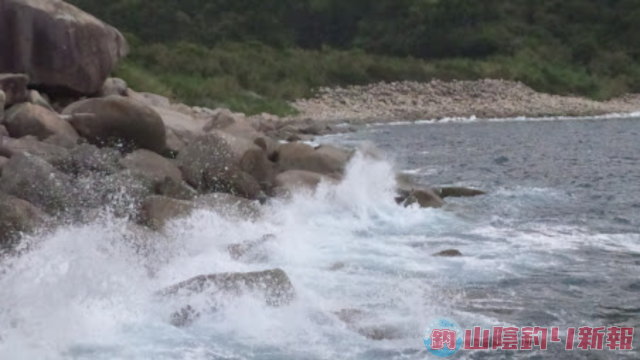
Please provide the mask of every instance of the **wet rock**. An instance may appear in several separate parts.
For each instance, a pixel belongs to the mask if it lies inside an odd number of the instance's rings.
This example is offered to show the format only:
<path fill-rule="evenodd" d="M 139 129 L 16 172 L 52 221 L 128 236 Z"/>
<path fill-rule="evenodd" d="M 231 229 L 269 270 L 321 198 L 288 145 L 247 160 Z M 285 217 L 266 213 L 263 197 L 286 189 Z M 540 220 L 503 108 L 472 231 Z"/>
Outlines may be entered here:
<path fill-rule="evenodd" d="M 232 218 L 254 220 L 261 216 L 262 213 L 260 205 L 257 201 L 254 201 L 244 198 L 225 193 L 213 193 L 198 197 L 195 201 L 199 207 L 214 210 L 222 215 Z"/>
<path fill-rule="evenodd" d="M 75 147 L 68 152 L 68 156 L 54 164 L 57 168 L 66 173 L 77 175 L 87 172 L 93 172 L 106 175 L 118 172 L 122 168 L 117 164 L 120 158 L 120 154 L 117 150 L 110 148 L 99 148 L 90 144 L 82 144 Z"/>
<path fill-rule="evenodd" d="M 162 181 L 156 183 L 154 189 L 156 194 L 165 196 L 176 199 L 185 200 L 191 200 L 198 196 L 198 192 L 183 181 L 176 181 L 169 177 L 165 177 Z"/>
<path fill-rule="evenodd" d="M 70 124 L 53 111 L 41 106 L 30 103 L 23 103 L 10 108 L 5 117 L 5 125 L 12 137 L 18 138 L 30 135 L 36 136 L 39 140 L 43 140 L 50 136 L 55 135 L 64 136 L 74 141 L 78 138 L 78 134 Z"/>
<path fill-rule="evenodd" d="M 330 183 L 335 182 L 335 180 L 325 175 L 309 171 L 299 170 L 288 170 L 277 175 L 275 179 L 275 185 L 278 191 L 292 192 L 300 189 L 311 190 L 315 190 L 321 182 L 326 182 Z"/>
<path fill-rule="evenodd" d="M 38 156 L 49 162 L 54 163 L 68 157 L 68 150 L 62 147 L 38 141 L 35 137 L 25 137 L 18 139 L 5 137 L 0 140 L 0 156 L 4 156 L 10 158 L 19 154 L 23 154 L 27 153 Z"/>
<path fill-rule="evenodd" d="M 423 208 L 438 208 L 442 207 L 445 203 L 433 190 L 424 188 L 426 189 L 420 189 L 408 191 L 403 190 L 399 191 L 400 195 L 396 200 L 399 203 L 406 207 L 416 203 Z"/>
<path fill-rule="evenodd" d="M 139 149 L 127 155 L 127 156 L 120 160 L 120 164 L 125 168 L 133 172 L 139 173 L 141 176 L 146 177 L 156 184 L 160 183 L 166 179 L 164 178 L 169 178 L 175 182 L 178 183 L 182 182 L 182 174 L 180 170 L 172 161 L 161 156 L 151 151 L 143 149 Z"/>
<path fill-rule="evenodd" d="M 228 251 L 232 259 L 236 260 L 251 261 L 257 261 L 264 260 L 266 257 L 264 253 L 261 249 L 263 245 L 271 241 L 275 240 L 275 235 L 267 234 L 256 240 L 245 242 L 238 244 L 233 244 L 228 246 Z"/>
<path fill-rule="evenodd" d="M 50 164 L 41 158 L 30 153 L 14 155 L 4 167 L 2 178 L 0 178 L 0 190 L 6 193 L 28 201 L 35 205 L 51 213 L 55 213 L 66 210 L 70 205 L 74 199 L 74 190 L 72 179 L 65 174 L 57 170 Z"/>
<path fill-rule="evenodd" d="M 176 158 L 176 163 L 181 170 L 185 181 L 198 190 L 202 192 L 215 191 L 221 189 L 226 175 L 234 166 L 232 154 L 228 144 L 219 136 L 212 134 L 196 138 L 183 148 Z"/>
<path fill-rule="evenodd" d="M 79 175 L 76 181 L 76 186 L 79 194 L 76 200 L 78 204 L 85 208 L 107 208 L 115 215 L 121 217 L 131 217 L 135 215 L 143 200 L 154 193 L 154 184 L 147 179 L 127 170 L 123 170 L 112 174 L 106 175 L 100 172 L 86 172 Z"/>
<path fill-rule="evenodd" d="M 48 137 L 42 142 L 48 144 L 53 145 L 64 148 L 70 150 L 77 146 L 84 141 L 80 138 L 73 139 L 63 135 L 52 135 Z"/>
<path fill-rule="evenodd" d="M 155 111 L 143 104 L 123 97 L 112 96 L 103 98 L 92 98 L 73 103 L 63 110 L 63 114 L 70 116 L 70 123 L 82 137 L 86 138 L 90 143 L 100 146 L 111 146 L 116 145 L 128 148 L 144 148 L 162 154 L 166 149 L 166 131 L 161 118 Z"/>
<path fill-rule="evenodd" d="M 123 79 L 117 78 L 107 78 L 103 84 L 99 92 L 98 96 L 102 97 L 113 96 L 127 96 L 128 85 Z"/>
<path fill-rule="evenodd" d="M 0 157 L 0 176 L 2 173 L 2 169 L 6 164 L 9 160 L 8 158 L 1 156 Z"/>
<path fill-rule="evenodd" d="M 23 233 L 28 233 L 33 231 L 44 222 L 45 214 L 39 209 L 27 201 L 8 195 L 0 193 L 0 230 L 0 249 L 8 246 L 18 240 Z"/>
<path fill-rule="evenodd" d="M 229 301 L 231 297 L 247 294 L 255 294 L 261 297 L 268 306 L 278 307 L 288 305 L 295 299 L 295 290 L 287 274 L 281 268 L 257 272 L 241 273 L 226 273 L 207 275 L 200 275 L 167 288 L 158 292 L 159 296 L 164 297 L 184 299 L 185 303 L 190 301 L 189 297 L 196 294 L 203 294 L 209 297 L 209 301 L 215 309 L 216 306 L 224 306 L 224 303 Z M 177 326 L 184 326 L 190 324 L 198 315 L 199 310 L 195 305 L 187 304 L 171 316 L 171 323 Z"/>
<path fill-rule="evenodd" d="M 334 313 L 338 318 L 338 319 L 345 323 L 349 329 L 369 339 L 378 341 L 383 340 L 392 340 L 404 338 L 404 333 L 401 328 L 390 324 L 381 324 L 373 315 L 358 309 L 343 309 Z"/>
<path fill-rule="evenodd" d="M 0 24 L 4 24 L 0 36 L 0 48 L 4 52 L 0 59 L 0 72 L 10 72 L 27 73 L 30 78 L 30 83 L 57 89 L 62 88 L 84 94 L 92 94 L 98 91 L 109 74 L 115 67 L 118 60 L 126 55 L 128 49 L 125 39 L 117 30 L 73 6 L 62 1 L 8 0 L 1 1 Z"/>
<path fill-rule="evenodd" d="M 0 74 L 0 90 L 4 92 L 5 96 L 4 103 L 4 108 L 18 103 L 27 102 L 29 98 L 29 93 L 27 86 L 29 79 L 27 75 L 23 74 Z M 2 42 L 0 41 L 0 49 L 3 49 L 3 55 L 0 59 L 0 72 L 3 72 L 2 62 L 5 57 L 6 46 L 2 46 Z M 4 13 L 0 13 L 0 18 L 5 17 Z M 0 31 L 0 39 L 1 39 L 3 35 Z"/>
<path fill-rule="evenodd" d="M 449 250 L 444 250 L 437 253 L 433 254 L 433 256 L 440 257 L 459 257 L 463 256 L 461 252 L 459 250 L 455 249 L 447 249 Z"/>
<path fill-rule="evenodd" d="M 143 201 L 139 215 L 141 223 L 155 230 L 161 230 L 170 220 L 182 217 L 188 216 L 196 207 L 194 203 L 187 201 L 174 199 L 163 196 L 153 195 Z"/>
<path fill-rule="evenodd" d="M 215 130 L 210 133 L 223 139 L 229 147 L 232 155 L 232 159 L 234 163 L 239 163 L 242 158 L 247 151 L 256 150 L 260 150 L 259 146 L 255 144 L 254 140 L 249 138 L 239 137 L 225 132 L 220 130 Z"/>
<path fill-rule="evenodd" d="M 260 185 L 264 191 L 269 192 L 273 186 L 275 178 L 275 171 L 274 164 L 269 160 L 264 150 L 249 150 L 244 155 L 240 161 L 240 169 L 253 177 Z"/>
<path fill-rule="evenodd" d="M 8 137 L 9 135 L 8 131 L 4 125 L 0 125 L 0 138 L 2 138 L 4 136 Z M 2 110 L 0 110 L 0 122 L 2 119 Z"/>
<path fill-rule="evenodd" d="M 327 175 L 332 174 L 340 174 L 343 170 L 348 160 L 349 156 L 342 156 L 337 149 L 329 146 L 321 147 L 317 150 L 310 146 L 302 143 L 295 142 L 281 145 L 277 151 L 276 161 L 280 169 L 285 170 L 305 170 Z"/>
<path fill-rule="evenodd" d="M 250 175 L 240 169 L 234 162 L 232 152 L 227 142 L 215 134 L 208 134 L 197 138 L 188 144 L 177 156 L 176 162 L 181 170 L 185 181 L 202 193 L 217 192 L 225 192 L 245 197 L 251 199 L 255 199 L 261 197 L 261 188 L 257 181 Z"/>
<path fill-rule="evenodd" d="M 472 197 L 486 194 L 486 192 L 480 190 L 462 187 L 444 187 L 440 188 L 438 192 L 441 198 L 452 197 Z"/>

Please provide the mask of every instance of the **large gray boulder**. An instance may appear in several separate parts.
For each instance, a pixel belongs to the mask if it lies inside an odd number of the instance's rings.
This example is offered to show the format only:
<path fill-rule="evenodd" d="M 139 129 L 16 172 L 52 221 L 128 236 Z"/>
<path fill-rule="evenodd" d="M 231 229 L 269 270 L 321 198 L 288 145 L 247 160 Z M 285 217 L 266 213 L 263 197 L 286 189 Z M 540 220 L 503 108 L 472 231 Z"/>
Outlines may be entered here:
<path fill-rule="evenodd" d="M 309 191 L 309 190 L 314 191 L 321 182 L 334 183 L 337 181 L 329 176 L 309 171 L 301 170 L 288 170 L 277 175 L 275 178 L 276 193 L 284 194 L 285 193 L 294 192 L 301 189 Z"/>
<path fill-rule="evenodd" d="M 3 168 L 3 173 L 0 179 L 0 190 L 6 193 L 28 201 L 37 206 L 51 213 L 56 213 L 68 209 L 70 205 L 75 198 L 74 193 L 74 188 L 71 178 L 65 174 L 57 170 L 50 164 L 41 158 L 28 153 L 14 155 Z"/>
<path fill-rule="evenodd" d="M 27 88 L 29 78 L 24 74 L 16 74 L 6 73 L 4 74 L 0 74 L 0 90 L 5 93 L 5 97 L 4 106 L 10 106 L 17 103 L 25 102 L 29 100 L 29 92 Z M 5 50 L 5 49 L 0 42 L 0 63 L 5 56 L 9 56 Z M 0 21 L 0 38 L 3 36 L 1 30 L 4 24 Z M 1 19 L 4 15 L 0 6 L 0 19 Z M 3 72 L 0 67 L 0 73 Z"/>
<path fill-rule="evenodd" d="M 183 307 L 171 315 L 171 323 L 177 326 L 185 326 L 197 319 L 201 311 L 210 311 L 223 306 L 234 297 L 251 294 L 263 299 L 268 306 L 278 307 L 288 305 L 295 299 L 295 290 L 287 274 L 280 268 L 256 272 L 240 273 L 225 273 L 206 275 L 200 275 L 169 287 L 158 292 L 158 296 L 173 299 L 176 303 L 184 302 Z M 203 296 L 208 298 L 209 309 L 189 304 L 192 296 Z"/>
<path fill-rule="evenodd" d="M 63 114 L 69 116 L 71 124 L 81 136 L 86 138 L 90 142 L 99 146 L 117 145 L 129 148 L 144 148 L 162 154 L 166 149 L 166 130 L 161 118 L 156 112 L 144 104 L 120 96 L 110 96 L 103 98 L 92 98 L 73 103 L 63 110 Z"/>
<path fill-rule="evenodd" d="M 152 195 L 143 201 L 139 214 L 139 222 L 154 230 L 161 230 L 170 220 L 188 216 L 197 206 L 192 202 L 182 200 L 174 199 L 168 197 L 156 195 Z"/>
<path fill-rule="evenodd" d="M 68 151 L 68 156 L 53 162 L 53 165 L 64 172 L 75 176 L 92 172 L 96 173 L 101 176 L 117 173 L 121 168 L 118 163 L 120 159 L 120 154 L 117 150 L 110 148 L 99 148 L 93 145 L 85 143 L 74 147 Z"/>
<path fill-rule="evenodd" d="M 182 182 L 182 174 L 180 170 L 172 161 L 146 149 L 139 149 L 129 154 L 120 161 L 120 164 L 125 168 L 133 172 L 137 172 L 143 176 L 148 178 L 155 183 L 161 183 L 167 177 L 178 183 Z"/>
<path fill-rule="evenodd" d="M 5 117 L 5 125 L 12 137 L 17 138 L 29 135 L 36 136 L 39 140 L 43 140 L 52 135 L 59 135 L 64 136 L 74 141 L 78 138 L 78 134 L 70 124 L 64 120 L 56 113 L 44 107 L 30 103 L 23 103 L 10 108 Z"/>
<path fill-rule="evenodd" d="M 193 140 L 181 150 L 176 159 L 178 166 L 181 170 L 185 181 L 198 190 L 204 192 L 223 191 L 226 183 L 226 178 L 228 174 L 235 166 L 231 149 L 225 140 L 214 134 L 207 134 L 209 135 L 199 137 Z"/>
<path fill-rule="evenodd" d="M 0 139 L 0 156 L 4 156 L 10 158 L 19 154 L 29 153 L 37 156 L 51 163 L 57 163 L 68 156 L 68 150 L 62 147 L 44 142 L 39 141 L 34 137 L 28 136 L 18 139 L 4 137 Z"/>
<path fill-rule="evenodd" d="M 45 219 L 45 214 L 40 210 L 27 201 L 6 194 L 0 193 L 0 249 L 16 241 L 23 233 L 27 233 L 36 229 Z"/>
<path fill-rule="evenodd" d="M 65 88 L 79 93 L 90 94 L 98 92 L 107 77 L 115 67 L 119 59 L 126 55 L 128 49 L 126 41 L 120 32 L 74 6 L 59 0 L 0 0 L 0 72 L 15 72 L 28 74 L 31 83 L 52 88 Z"/>
<path fill-rule="evenodd" d="M 322 146 L 316 149 L 306 144 L 297 142 L 293 142 L 281 145 L 278 149 L 276 157 L 279 168 L 284 171 L 289 170 L 303 170 L 315 172 L 327 175 L 338 175 L 342 173 L 351 156 L 348 152 L 342 150 L 331 146 Z"/>

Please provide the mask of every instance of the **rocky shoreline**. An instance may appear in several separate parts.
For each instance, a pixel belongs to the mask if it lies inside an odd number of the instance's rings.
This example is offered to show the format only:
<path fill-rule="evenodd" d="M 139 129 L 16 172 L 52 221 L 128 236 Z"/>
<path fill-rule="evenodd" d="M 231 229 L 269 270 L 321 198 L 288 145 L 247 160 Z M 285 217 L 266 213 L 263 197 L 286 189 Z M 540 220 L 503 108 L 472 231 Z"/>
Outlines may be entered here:
<path fill-rule="evenodd" d="M 537 92 L 521 83 L 510 81 L 489 79 L 474 81 L 446 81 L 434 80 L 428 83 L 408 82 L 381 83 L 363 86 L 355 86 L 344 88 L 321 88 L 314 98 L 297 100 L 291 104 L 301 113 L 290 120 L 312 119 L 327 124 L 345 122 L 355 124 L 423 120 L 435 120 L 447 118 L 466 118 L 475 117 L 480 119 L 524 117 L 591 116 L 618 113 L 631 113 L 640 111 L 640 94 L 631 94 L 604 102 L 600 102 L 580 97 L 552 95 Z"/>
<path fill-rule="evenodd" d="M 224 109 L 210 109 L 175 103 L 161 96 L 133 91 L 122 79 L 106 78 L 117 62 L 126 54 L 127 44 L 119 31 L 63 1 L 0 0 L 0 22 L 11 24 L 1 17 L 10 13 L 23 20 L 19 27 L 0 34 L 0 260 L 24 249 L 22 239 L 30 234 L 49 231 L 65 223 L 90 223 L 106 213 L 126 220 L 134 233 L 162 232 L 172 219 L 185 217 L 199 208 L 215 211 L 224 216 L 245 220 L 259 218 L 267 210 L 271 198 L 283 198 L 295 191 L 312 191 L 321 183 L 335 183 L 341 179 L 355 151 L 326 145 L 312 146 L 299 141 L 337 129 L 312 120 L 292 121 L 265 114 L 250 117 Z M 172 294 L 188 291 L 236 294 L 257 289 L 265 290 L 265 303 L 274 306 L 284 305 L 293 298 L 293 288 L 283 270 L 273 269 L 265 272 L 202 275 L 171 288 Z M 460 188 L 434 189 L 399 178 L 396 201 L 401 206 L 441 207 L 446 196 L 475 196 L 483 193 Z M 51 29 L 52 36 L 40 38 L 30 47 L 11 47 L 29 39 L 18 30 L 30 32 Z M 262 242 L 254 240 L 229 248 L 230 256 L 240 256 Z M 186 306 L 174 314 L 173 321 L 183 324 L 194 315 Z M 256 234 L 256 238 L 270 240 L 269 234 Z M 100 43 L 89 51 L 86 45 Z M 84 35 L 80 37 L 64 36 L 72 33 Z M 40 49 L 37 53 L 29 51 L 32 47 Z"/>

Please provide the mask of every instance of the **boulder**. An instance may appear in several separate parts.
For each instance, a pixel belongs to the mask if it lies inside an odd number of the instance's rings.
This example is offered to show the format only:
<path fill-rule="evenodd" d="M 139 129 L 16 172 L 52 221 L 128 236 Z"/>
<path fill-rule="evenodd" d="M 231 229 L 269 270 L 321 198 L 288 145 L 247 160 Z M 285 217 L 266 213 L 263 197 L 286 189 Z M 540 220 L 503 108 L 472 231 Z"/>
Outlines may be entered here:
<path fill-rule="evenodd" d="M 163 196 L 153 195 L 143 201 L 139 214 L 139 219 L 141 223 L 155 230 L 161 230 L 166 224 L 170 220 L 181 217 L 187 216 L 197 207 L 194 203 L 187 201 L 174 199 Z"/>
<path fill-rule="evenodd" d="M 225 177 L 234 166 L 233 157 L 230 147 L 222 138 L 214 134 L 208 134 L 195 139 L 182 149 L 176 159 L 178 166 L 181 170 L 185 181 L 198 190 L 203 192 L 222 191 L 223 186 L 226 181 Z"/>
<path fill-rule="evenodd" d="M 249 174 L 259 183 L 261 188 L 268 193 L 272 189 L 275 178 L 275 168 L 273 163 L 268 158 L 264 150 L 252 149 L 246 152 L 241 159 L 239 165 L 241 170 Z"/>
<path fill-rule="evenodd" d="M 283 270 L 279 269 L 273 269 L 258 272 L 236 273 L 225 273 L 197 276 L 162 290 L 160 294 L 168 296 L 184 293 L 202 293 L 210 290 L 239 295 L 244 292 L 251 291 L 256 291 L 261 293 L 266 303 L 271 306 L 282 306 L 291 303 L 295 297 L 295 291 L 289 278 Z"/>
<path fill-rule="evenodd" d="M 4 108 L 18 103 L 27 102 L 29 99 L 29 92 L 27 86 L 30 78 L 24 74 L 0 74 L 0 88 L 5 94 Z M 1 41 L 3 35 L 1 30 L 4 25 L 3 21 L 0 21 L 0 49 L 2 49 L 2 53 L 0 56 L 0 72 L 3 72 L 2 62 L 5 61 L 5 57 L 10 57 L 10 53 L 5 46 L 4 47 Z M 0 14 L 0 19 L 5 16 L 6 16 L 3 10 Z M 4 0 L 0 0 L 0 5 Z"/>
<path fill-rule="evenodd" d="M 117 78 L 107 78 L 103 84 L 98 95 L 101 97 L 114 96 L 127 96 L 128 85 L 123 79 Z"/>
<path fill-rule="evenodd" d="M 51 163 L 55 163 L 68 156 L 68 150 L 62 147 L 39 141 L 33 137 L 29 136 L 18 139 L 15 139 L 7 137 L 0 139 L 0 156 L 4 156 L 10 158 L 16 155 L 28 153 L 35 155 Z"/>
<path fill-rule="evenodd" d="M 154 193 L 154 187 L 152 182 L 138 174 L 125 170 L 106 175 L 100 172 L 86 172 L 79 175 L 76 181 L 76 186 L 79 194 L 75 201 L 84 208 L 106 208 L 117 216 L 124 217 L 133 216 L 143 200 Z"/>
<path fill-rule="evenodd" d="M 44 1 L 38 0 L 0 0 L 0 48 L 2 52 L 0 59 L 0 72 L 16 72 L 29 74 L 30 83 L 55 89 L 65 89 L 84 94 L 92 94 L 98 92 L 107 77 L 115 67 L 119 59 L 126 55 L 128 48 L 125 40 L 120 32 L 74 6 L 59 0 Z"/>
<path fill-rule="evenodd" d="M 55 213 L 68 209 L 71 202 L 75 199 L 74 194 L 74 187 L 71 178 L 65 174 L 57 170 L 50 164 L 41 158 L 28 153 L 14 155 L 4 167 L 2 178 L 0 178 L 0 189 L 6 193 L 28 201 L 37 206 L 51 213 Z"/>
<path fill-rule="evenodd" d="M 215 129 L 221 130 L 241 122 L 243 123 L 240 126 L 246 125 L 244 123 L 244 117 L 242 114 L 238 114 L 234 113 L 229 110 L 224 108 L 220 108 L 215 110 L 211 116 L 208 122 L 203 126 L 203 131 L 209 132 Z"/>
<path fill-rule="evenodd" d="M 0 157 L 0 175 L 2 174 L 2 170 L 3 168 L 9 160 L 8 158 L 1 156 Z"/>
<path fill-rule="evenodd" d="M 42 95 L 36 90 L 30 90 L 29 93 L 29 102 L 36 105 L 40 106 L 52 111 L 56 111 L 55 110 L 51 105 L 48 99 L 46 98 Z"/>
<path fill-rule="evenodd" d="M 70 122 L 79 134 L 90 142 L 99 146 L 112 145 L 124 146 L 128 148 L 144 148 L 162 154 L 166 149 L 166 130 L 161 118 L 155 111 L 143 104 L 124 97 L 110 96 L 103 98 L 92 98 L 73 103 L 63 110 L 63 114 L 70 116 Z"/>
<path fill-rule="evenodd" d="M 113 174 L 119 171 L 121 168 L 118 163 L 121 154 L 116 150 L 111 148 L 99 148 L 93 145 L 85 143 L 74 147 L 68 152 L 68 156 L 61 160 L 54 163 L 55 166 L 62 171 L 69 174 L 78 175 L 87 172 L 94 172 L 103 175 Z"/>
<path fill-rule="evenodd" d="M 347 162 L 350 157 L 346 152 L 344 153 L 334 147 L 324 146 L 317 149 L 305 144 L 296 142 L 281 145 L 278 149 L 276 157 L 279 168 L 283 170 L 305 170 L 328 175 L 333 174 L 333 175 L 342 173 Z"/>
<path fill-rule="evenodd" d="M 299 189 L 314 190 L 322 182 L 336 182 L 333 178 L 318 173 L 302 170 L 289 170 L 278 174 L 275 178 L 275 186 L 281 191 L 294 191 Z"/>
<path fill-rule="evenodd" d="M 28 233 L 33 231 L 45 220 L 45 214 L 32 204 L 24 200 L 6 194 L 0 193 L 0 230 L 0 249 L 10 245 L 20 238 L 23 233 Z"/>
<path fill-rule="evenodd" d="M 437 253 L 433 254 L 433 256 L 438 257 L 460 257 L 463 255 L 462 254 L 459 250 L 455 249 L 447 249 L 449 250 L 444 250 Z"/>
<path fill-rule="evenodd" d="M 176 181 L 169 177 L 165 177 L 162 181 L 155 183 L 154 190 L 156 194 L 165 196 L 176 199 L 185 200 L 191 200 L 195 198 L 198 194 L 196 190 L 191 187 L 183 181 Z"/>
<path fill-rule="evenodd" d="M 52 135 L 46 138 L 43 142 L 47 144 L 53 145 L 64 148 L 69 150 L 74 148 L 84 141 L 79 138 L 73 139 L 63 135 L 55 134 L 57 135 Z"/>
<path fill-rule="evenodd" d="M 5 125 L 12 137 L 17 138 L 29 135 L 36 136 L 39 140 L 43 140 L 52 135 L 59 135 L 64 136 L 74 141 L 78 138 L 78 134 L 70 124 L 53 111 L 41 106 L 30 103 L 23 103 L 10 108 L 5 117 Z"/>
<path fill-rule="evenodd" d="M 222 215 L 231 218 L 246 219 L 253 220 L 258 218 L 261 214 L 261 208 L 259 203 L 248 199 L 225 193 L 213 193 L 198 197 L 195 201 L 198 207 L 201 208 L 213 210 Z"/>
<path fill-rule="evenodd" d="M 2 138 L 4 136 L 8 137 L 9 135 L 8 131 L 4 125 L 0 125 L 0 138 Z M 1 118 L 2 114 L 1 113 L 0 115 L 0 120 L 1 122 Z M 0 110 L 0 113 L 3 111 L 1 110 Z"/>
<path fill-rule="evenodd" d="M 242 158 L 247 151 L 254 150 L 261 150 L 260 146 L 256 144 L 254 140 L 247 138 L 240 137 L 233 135 L 221 130 L 214 130 L 209 133 L 220 137 L 227 143 L 231 152 L 233 162 L 237 164 Z"/>
<path fill-rule="evenodd" d="M 161 156 L 151 151 L 143 149 L 139 149 L 127 155 L 127 156 L 120 160 L 120 164 L 125 168 L 133 172 L 136 172 L 154 182 L 154 184 L 161 183 L 165 178 L 169 178 L 175 182 L 178 183 L 182 182 L 182 174 L 179 169 L 172 161 Z"/>
<path fill-rule="evenodd" d="M 261 248 L 267 243 L 276 239 L 275 235 L 271 234 L 267 234 L 256 240 L 249 241 L 237 244 L 233 244 L 228 246 L 227 248 L 231 258 L 235 260 L 240 260 L 246 262 L 253 262 L 267 259 L 264 252 Z"/>
<path fill-rule="evenodd" d="M 406 191 L 400 190 L 400 196 L 395 200 L 399 203 L 406 207 L 416 203 L 423 208 L 438 208 L 442 207 L 446 203 L 436 193 L 436 192 L 430 189 L 424 188 L 422 189 L 415 189 L 410 191 Z"/>
<path fill-rule="evenodd" d="M 472 197 L 486 194 L 486 192 L 480 190 L 463 187 L 443 187 L 437 190 L 441 198 L 452 197 Z"/>
<path fill-rule="evenodd" d="M 6 96 L 3 90 L 1 88 L 0 91 L 0 123 L 2 123 L 4 119 L 4 107 L 5 109 Z"/>
<path fill-rule="evenodd" d="M 335 312 L 335 314 L 339 320 L 345 323 L 349 329 L 371 340 L 394 340 L 403 338 L 405 335 L 404 331 L 399 327 L 391 324 L 380 323 L 380 319 L 377 319 L 373 314 L 357 309 L 342 309 L 342 310 Z"/>

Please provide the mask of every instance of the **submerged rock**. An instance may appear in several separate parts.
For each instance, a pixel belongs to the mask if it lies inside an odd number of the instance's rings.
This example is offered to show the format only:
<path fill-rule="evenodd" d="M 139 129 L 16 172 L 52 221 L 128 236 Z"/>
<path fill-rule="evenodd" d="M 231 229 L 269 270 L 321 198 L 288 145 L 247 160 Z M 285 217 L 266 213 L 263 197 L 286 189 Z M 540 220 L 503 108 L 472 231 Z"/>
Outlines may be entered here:
<path fill-rule="evenodd" d="M 238 244 L 229 245 L 227 249 L 232 259 L 236 260 L 253 261 L 265 259 L 265 255 L 260 249 L 263 245 L 275 239 L 275 235 L 267 234 L 256 240 L 245 242 Z"/>
<path fill-rule="evenodd" d="M 455 249 L 447 249 L 434 254 L 433 255 L 433 256 L 440 257 L 459 257 L 463 256 L 461 252 L 459 250 Z"/>
<path fill-rule="evenodd" d="M 381 324 L 373 315 L 358 309 L 343 309 L 334 313 L 338 318 L 338 319 L 345 323 L 349 329 L 371 340 L 392 340 L 399 339 L 404 337 L 404 331 L 399 327 L 389 324 Z"/>
<path fill-rule="evenodd" d="M 61 1 L 21 0 L 0 0 L 0 23 L 2 27 L 0 34 L 0 48 L 2 52 L 0 59 L 0 72 L 9 72 L 28 73 L 31 83 L 55 89 L 62 88 L 85 94 L 92 94 L 98 91 L 109 74 L 115 67 L 119 59 L 126 55 L 128 48 L 125 40 L 120 32 L 74 6 Z"/>
<path fill-rule="evenodd" d="M 486 194 L 486 192 L 480 190 L 463 187 L 443 187 L 438 190 L 439 196 L 443 198 L 450 197 L 472 197 Z"/>
<path fill-rule="evenodd" d="M 69 116 L 71 124 L 81 136 L 87 139 L 90 143 L 100 146 L 110 146 L 117 145 L 129 148 L 144 148 L 161 154 L 167 149 L 166 142 L 166 133 L 164 124 L 161 118 L 155 111 L 143 104 L 123 97 L 115 96 L 110 96 L 103 98 L 92 98 L 73 103 L 64 109 L 63 114 Z"/>

